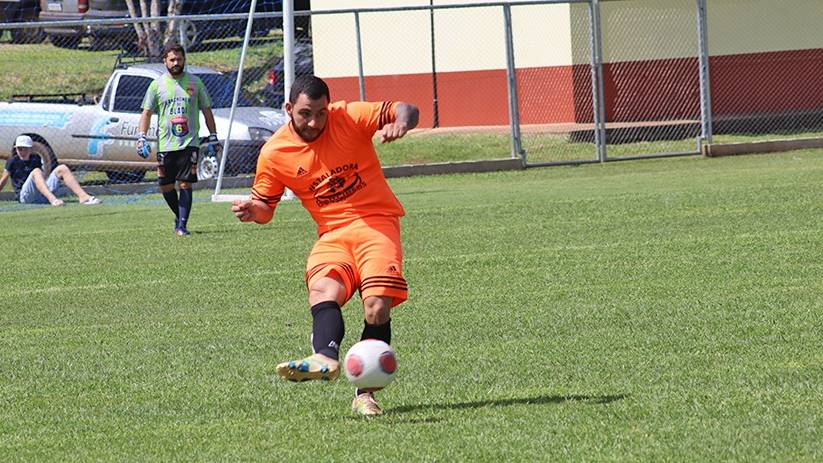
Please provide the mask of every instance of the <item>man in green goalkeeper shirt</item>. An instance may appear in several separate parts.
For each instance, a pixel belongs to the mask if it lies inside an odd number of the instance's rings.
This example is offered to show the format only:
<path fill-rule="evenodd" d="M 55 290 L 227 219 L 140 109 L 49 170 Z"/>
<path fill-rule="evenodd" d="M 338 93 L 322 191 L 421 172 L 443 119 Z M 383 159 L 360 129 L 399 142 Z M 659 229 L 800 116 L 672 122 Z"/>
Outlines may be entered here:
<path fill-rule="evenodd" d="M 197 181 L 196 171 L 200 140 L 199 135 L 199 112 L 202 111 L 210 135 L 208 141 L 216 153 L 220 150 L 210 99 L 203 83 L 198 77 L 185 71 L 185 50 L 178 44 L 170 42 L 163 49 L 163 60 L 168 72 L 152 82 L 148 88 L 143 103 L 143 109 L 139 126 L 140 133 L 137 148 L 138 154 L 145 159 L 151 153 L 146 134 L 150 126 L 152 113 L 158 113 L 158 142 L 157 169 L 160 188 L 165 200 L 176 216 L 174 233 L 179 236 L 188 236 L 187 223 L 192 205 L 192 183 Z M 179 185 L 179 196 L 174 184 Z"/>

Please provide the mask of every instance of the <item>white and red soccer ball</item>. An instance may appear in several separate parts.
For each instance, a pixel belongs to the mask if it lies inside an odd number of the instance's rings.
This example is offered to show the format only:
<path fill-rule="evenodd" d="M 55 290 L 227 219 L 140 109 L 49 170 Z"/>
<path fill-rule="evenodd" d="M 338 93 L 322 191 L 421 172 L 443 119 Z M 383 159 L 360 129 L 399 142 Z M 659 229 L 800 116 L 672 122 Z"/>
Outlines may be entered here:
<path fill-rule="evenodd" d="M 397 361 L 395 351 L 386 343 L 376 339 L 367 339 L 354 344 L 347 352 L 344 362 L 346 376 L 358 389 L 369 391 L 374 391 L 384 388 L 394 380 L 397 367 Z"/>

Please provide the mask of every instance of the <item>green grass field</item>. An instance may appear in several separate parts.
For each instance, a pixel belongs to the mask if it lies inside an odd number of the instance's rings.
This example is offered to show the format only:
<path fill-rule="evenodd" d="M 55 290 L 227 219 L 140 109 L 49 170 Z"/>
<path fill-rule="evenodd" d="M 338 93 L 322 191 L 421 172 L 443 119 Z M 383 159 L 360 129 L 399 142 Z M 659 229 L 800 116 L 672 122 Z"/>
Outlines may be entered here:
<path fill-rule="evenodd" d="M 379 396 L 387 414 L 369 421 L 349 414 L 352 389 L 343 377 L 334 383 L 293 384 L 274 377 L 275 363 L 308 353 L 310 321 L 302 275 L 304 259 L 314 239 L 314 226 L 298 204 L 283 203 L 271 224 L 263 226 L 235 222 L 226 205 L 206 202 L 206 192 L 198 192 L 188 239 L 171 235 L 172 216 L 158 196 L 104 198 L 110 204 L 97 207 L 18 208 L 0 213 L 6 271 L 0 280 L 0 460 L 92 461 L 820 461 L 823 457 L 823 265 L 820 198 L 823 193 L 823 150 L 772 155 L 709 159 L 694 157 L 486 174 L 395 179 L 391 183 L 408 212 L 402 224 L 411 299 L 393 312 L 394 342 L 400 361 L 398 380 Z M 344 349 L 360 336 L 362 316 L 358 299 L 344 308 L 348 334 Z"/>
<path fill-rule="evenodd" d="M 85 48 L 71 50 L 56 47 L 48 43 L 23 45 L 0 44 L 0 73 L 5 77 L 0 86 L 0 100 L 5 100 L 17 94 L 84 93 L 91 95 L 100 95 L 111 74 L 120 50 L 105 50 L 91 51 Z M 260 91 L 265 86 L 267 73 L 282 53 L 282 40 L 275 36 L 255 39 L 247 50 L 244 79 L 246 83 L 245 90 L 250 93 Z M 188 59 L 192 64 L 214 68 L 222 72 L 229 72 L 237 68 L 240 56 L 239 39 L 207 42 L 203 48 L 207 51 L 196 51 L 189 54 Z"/>

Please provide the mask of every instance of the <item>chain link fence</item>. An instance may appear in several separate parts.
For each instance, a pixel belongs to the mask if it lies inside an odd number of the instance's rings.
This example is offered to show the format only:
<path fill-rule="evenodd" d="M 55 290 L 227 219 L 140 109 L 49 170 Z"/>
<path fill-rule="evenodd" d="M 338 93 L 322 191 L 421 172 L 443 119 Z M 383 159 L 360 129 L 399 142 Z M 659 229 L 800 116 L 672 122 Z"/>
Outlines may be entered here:
<path fill-rule="evenodd" d="M 697 17 L 694 0 L 670 0 L 666 2 L 646 1 L 604 2 L 600 4 L 600 26 L 602 46 L 603 106 L 605 113 L 606 151 L 609 158 L 633 157 L 656 154 L 698 153 L 697 137 L 700 133 L 700 108 Z"/>
<path fill-rule="evenodd" d="M 823 17 L 823 8 L 817 0 L 753 0 L 744 4 L 729 0 L 542 0 L 478 4 L 412 0 L 395 7 L 343 9 L 333 0 L 316 0 L 297 13 L 294 51 L 296 76 L 315 73 L 329 81 L 333 100 L 401 100 L 416 103 L 422 112 L 418 130 L 401 143 L 377 147 L 386 165 L 398 165 L 515 159 L 532 166 L 718 152 L 723 145 L 755 142 L 817 138 L 823 121 L 823 96 L 815 82 L 823 67 L 823 37 L 815 32 Z M 82 173 L 84 183 L 114 191 L 137 191 L 126 184 L 153 180 L 154 163 L 137 157 L 134 146 L 142 96 L 152 77 L 163 71 L 162 64 L 146 62 L 152 48 L 136 34 L 141 27 L 155 34 L 155 48 L 167 38 L 181 42 L 188 50 L 188 64 L 202 74 L 215 104 L 220 139 L 228 136 L 228 122 L 243 46 L 247 14 L 199 14 L 141 19 L 126 18 L 47 22 L 23 15 L 0 25 L 0 73 L 0 155 L 9 156 L 14 138 L 21 133 L 31 134 L 46 164 L 61 162 Z M 285 121 L 282 13 L 267 11 L 255 13 L 242 70 L 242 80 L 226 165 L 227 176 L 252 175 L 260 145 Z M 201 154 L 198 167 L 204 181 L 215 176 L 217 160 Z"/>
<path fill-rule="evenodd" d="M 789 0 L 781 2 L 760 1 L 745 7 L 733 2 L 712 1 L 707 4 L 713 132 L 715 142 L 758 141 L 818 136 L 823 126 L 823 93 L 819 84 L 820 76 L 823 71 L 823 36 L 818 32 L 823 16 L 823 5 L 819 1 Z"/>
<path fill-rule="evenodd" d="M 46 172 L 59 163 L 67 164 L 88 185 L 104 187 L 103 192 L 132 192 L 140 190 L 125 185 L 151 180 L 156 176 L 153 157 L 144 160 L 137 156 L 135 148 L 143 98 L 151 81 L 166 71 L 158 52 L 166 40 L 178 41 L 187 49 L 188 70 L 202 79 L 209 93 L 221 141 L 226 139 L 247 18 L 243 13 L 129 20 L 90 20 L 35 23 L 45 40 L 39 43 L 17 44 L 12 41 L 10 31 L 3 33 L 1 68 L 7 79 L 0 86 L 0 140 L 4 157 L 10 156 L 15 138 L 24 133 L 34 138 L 34 150 L 43 159 Z M 243 69 L 243 79 L 232 126 L 230 153 L 226 153 L 226 175 L 253 175 L 259 150 L 268 137 L 287 120 L 283 110 L 282 15 L 269 13 L 254 21 Z M 309 19 L 305 17 L 296 21 L 297 51 L 302 56 L 300 72 L 312 73 Z M 198 163 L 198 176 L 204 181 L 217 175 L 218 160 L 207 153 L 203 144 Z M 155 33 L 152 46 L 138 39 L 138 27 Z M 201 117 L 201 138 L 208 136 Z"/>

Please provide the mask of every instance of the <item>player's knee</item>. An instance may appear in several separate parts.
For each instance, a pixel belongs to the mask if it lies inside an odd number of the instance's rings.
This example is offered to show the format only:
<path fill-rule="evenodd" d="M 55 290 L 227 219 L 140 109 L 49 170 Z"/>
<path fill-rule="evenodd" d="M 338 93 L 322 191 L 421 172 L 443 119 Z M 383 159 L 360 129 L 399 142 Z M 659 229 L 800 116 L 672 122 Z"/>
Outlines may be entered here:
<path fill-rule="evenodd" d="M 309 290 L 309 304 L 313 306 L 318 303 L 326 301 L 335 301 L 342 306 L 345 302 L 345 295 L 346 291 L 344 283 L 337 278 L 329 277 L 325 277 L 316 281 Z"/>
<path fill-rule="evenodd" d="M 382 297 L 369 297 L 364 300 L 364 318 L 369 324 L 376 325 L 380 325 L 386 323 L 390 317 L 390 298 Z"/>
<path fill-rule="evenodd" d="M 53 170 L 59 175 L 63 175 L 67 172 L 69 172 L 69 168 L 64 164 L 60 164 Z"/>
<path fill-rule="evenodd" d="M 175 185 L 173 184 L 162 184 L 164 185 L 160 185 L 160 188 L 161 192 L 165 193 L 171 191 L 175 188 Z"/>

